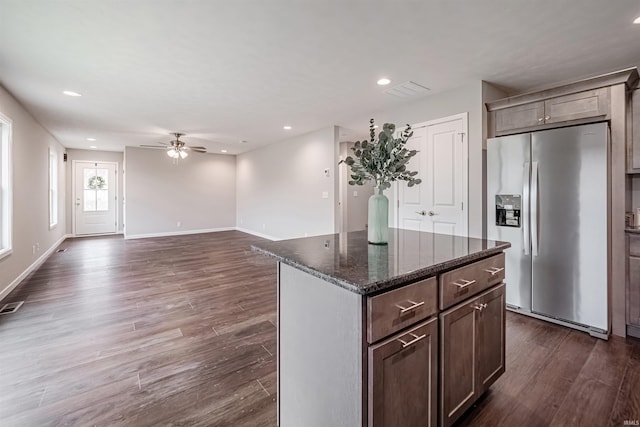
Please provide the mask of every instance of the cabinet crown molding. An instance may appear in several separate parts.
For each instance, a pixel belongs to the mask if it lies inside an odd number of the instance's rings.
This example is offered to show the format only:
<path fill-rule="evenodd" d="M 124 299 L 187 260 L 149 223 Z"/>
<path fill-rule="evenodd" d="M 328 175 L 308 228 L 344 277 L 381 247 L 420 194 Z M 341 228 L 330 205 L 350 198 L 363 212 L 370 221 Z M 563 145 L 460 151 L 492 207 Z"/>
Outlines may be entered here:
<path fill-rule="evenodd" d="M 491 102 L 485 103 L 486 107 L 489 112 L 525 104 L 568 94 L 621 84 L 625 84 L 628 91 L 636 88 L 640 79 L 637 67 L 633 67 L 593 77 L 581 80 L 561 86 L 556 86 L 544 89 L 517 95 Z"/>

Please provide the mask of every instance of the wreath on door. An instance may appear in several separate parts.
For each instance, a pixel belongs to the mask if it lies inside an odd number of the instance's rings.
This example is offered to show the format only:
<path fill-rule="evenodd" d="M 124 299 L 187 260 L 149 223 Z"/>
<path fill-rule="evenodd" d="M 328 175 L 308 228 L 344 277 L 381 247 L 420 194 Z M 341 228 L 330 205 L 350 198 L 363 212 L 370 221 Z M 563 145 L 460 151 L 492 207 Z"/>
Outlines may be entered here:
<path fill-rule="evenodd" d="M 106 182 L 104 178 L 100 176 L 94 176 L 89 179 L 88 184 L 89 189 L 94 190 L 101 190 L 106 186 Z"/>

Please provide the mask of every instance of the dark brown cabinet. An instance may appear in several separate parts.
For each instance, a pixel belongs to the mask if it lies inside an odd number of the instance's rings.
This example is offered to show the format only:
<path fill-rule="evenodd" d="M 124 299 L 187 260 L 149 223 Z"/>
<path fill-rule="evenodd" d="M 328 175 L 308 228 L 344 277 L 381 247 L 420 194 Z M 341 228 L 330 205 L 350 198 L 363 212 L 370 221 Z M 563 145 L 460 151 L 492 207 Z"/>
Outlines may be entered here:
<path fill-rule="evenodd" d="M 631 132 L 627 155 L 627 172 L 632 173 L 640 173 L 640 89 L 637 89 L 631 92 Z"/>
<path fill-rule="evenodd" d="M 441 357 L 441 381 L 440 400 L 441 416 L 440 425 L 447 427 L 454 423 L 505 370 L 505 285 L 501 284 L 486 292 L 468 300 L 448 310 L 440 315 Z"/>
<path fill-rule="evenodd" d="M 628 269 L 627 276 L 627 324 L 632 326 L 637 331 L 627 331 L 636 336 L 640 330 L 640 235 L 632 234 L 628 234 L 628 255 L 627 265 Z"/>
<path fill-rule="evenodd" d="M 368 404 L 369 412 L 368 423 L 370 427 L 425 426 L 435 426 L 437 422 L 437 393 L 438 337 L 437 318 L 433 318 L 405 332 L 397 334 L 386 340 L 369 348 L 368 354 L 369 362 L 369 399 Z"/>

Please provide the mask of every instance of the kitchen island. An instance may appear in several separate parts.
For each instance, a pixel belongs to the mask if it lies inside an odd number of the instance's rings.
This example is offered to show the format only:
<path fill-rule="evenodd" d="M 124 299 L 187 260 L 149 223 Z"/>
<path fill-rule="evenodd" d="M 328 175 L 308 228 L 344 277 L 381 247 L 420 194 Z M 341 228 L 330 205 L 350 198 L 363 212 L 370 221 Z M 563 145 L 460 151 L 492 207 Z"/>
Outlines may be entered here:
<path fill-rule="evenodd" d="M 372 426 L 449 426 L 463 414 L 504 371 L 505 319 L 504 276 L 504 251 L 510 243 L 397 229 L 390 229 L 388 246 L 368 245 L 366 231 L 329 235 L 257 244 L 253 249 L 278 258 L 278 422 L 281 427 Z"/>

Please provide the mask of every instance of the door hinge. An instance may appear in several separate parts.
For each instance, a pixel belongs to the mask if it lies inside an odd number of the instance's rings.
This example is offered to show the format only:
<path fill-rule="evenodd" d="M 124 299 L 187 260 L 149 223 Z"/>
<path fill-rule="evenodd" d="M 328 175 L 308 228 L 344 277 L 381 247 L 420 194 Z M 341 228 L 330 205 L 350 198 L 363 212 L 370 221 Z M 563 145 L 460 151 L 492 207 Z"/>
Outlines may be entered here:
<path fill-rule="evenodd" d="M 465 132 L 464 134 L 464 132 L 460 132 L 457 134 L 461 136 L 461 143 L 465 142 L 464 141 Z"/>
<path fill-rule="evenodd" d="M 461 210 L 464 210 L 464 202 L 461 202 Z"/>

